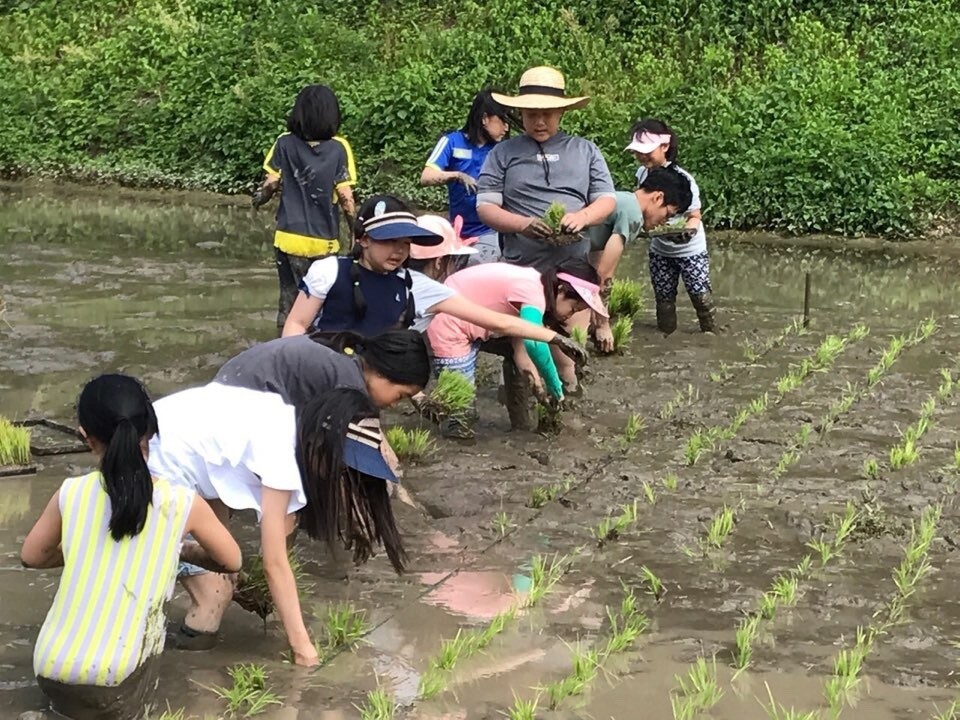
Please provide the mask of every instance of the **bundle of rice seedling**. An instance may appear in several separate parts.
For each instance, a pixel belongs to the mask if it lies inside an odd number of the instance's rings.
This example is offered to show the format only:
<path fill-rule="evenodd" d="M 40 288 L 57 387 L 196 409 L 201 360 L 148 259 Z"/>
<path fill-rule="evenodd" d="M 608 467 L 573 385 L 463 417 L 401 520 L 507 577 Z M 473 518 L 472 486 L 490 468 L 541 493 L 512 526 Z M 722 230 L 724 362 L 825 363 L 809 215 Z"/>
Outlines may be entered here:
<path fill-rule="evenodd" d="M 263 566 L 263 558 L 258 553 L 245 556 L 244 565 L 239 574 L 233 599 L 244 609 L 258 615 L 263 621 L 273 612 L 274 606 Z M 295 580 L 300 596 L 313 586 L 308 580 L 298 556 L 292 548 L 288 553 L 288 558 Z"/>
<path fill-rule="evenodd" d="M 643 311 L 643 293 L 642 286 L 636 281 L 625 279 L 616 279 L 612 284 L 607 302 L 607 308 L 611 317 L 624 317 L 634 319 Z"/>
<path fill-rule="evenodd" d="M 452 370 L 443 370 L 439 375 L 437 382 L 430 394 L 429 403 L 437 412 L 446 417 L 463 417 L 470 411 L 473 406 L 475 398 L 475 387 L 465 375 Z"/>
<path fill-rule="evenodd" d="M 19 465 L 27 465 L 30 461 L 30 432 L 28 428 L 13 425 L 8 419 L 0 416 L 0 466 Z"/>

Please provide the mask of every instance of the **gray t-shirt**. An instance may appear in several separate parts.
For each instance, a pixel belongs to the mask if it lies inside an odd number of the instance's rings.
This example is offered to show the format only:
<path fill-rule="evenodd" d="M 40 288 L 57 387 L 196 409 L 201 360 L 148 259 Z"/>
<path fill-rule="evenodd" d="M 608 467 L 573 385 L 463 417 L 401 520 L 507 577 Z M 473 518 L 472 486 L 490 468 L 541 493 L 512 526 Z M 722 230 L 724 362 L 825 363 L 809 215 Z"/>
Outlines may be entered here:
<path fill-rule="evenodd" d="M 615 190 L 605 159 L 595 144 L 583 138 L 559 132 L 541 145 L 525 134 L 500 143 L 491 150 L 479 175 L 477 203 L 497 205 L 513 213 L 534 218 L 542 217 L 553 201 L 561 202 L 569 212 L 577 212 L 601 197 L 614 196 Z M 559 247 L 515 233 L 502 233 L 503 259 L 514 264 L 533 267 L 542 272 L 570 258 L 586 258 L 589 248 L 589 240 L 585 234 L 580 241 L 564 247 Z"/>
<path fill-rule="evenodd" d="M 226 362 L 214 378 L 214 383 L 280 394 L 286 404 L 300 406 L 334 388 L 349 387 L 367 392 L 362 371 L 358 358 L 342 354 L 305 336 L 295 336 L 273 340 L 253 346 Z"/>
<path fill-rule="evenodd" d="M 652 238 L 650 244 L 650 251 L 666 257 L 688 257 L 707 252 L 707 242 L 702 218 L 700 224 L 694 237 L 686 243 L 675 243 L 669 240 L 664 240 L 657 238 Z M 687 214 L 696 210 L 701 210 L 701 203 L 698 185 L 692 175 L 678 165 L 667 163 L 667 165 L 673 165 L 675 169 L 689 180 L 692 198 Z M 648 171 L 646 167 L 641 166 L 636 174 L 638 188 L 646 178 Z M 667 222 L 672 222 L 686 215 L 682 215 L 671 219 Z"/>
<path fill-rule="evenodd" d="M 625 243 L 634 241 L 644 228 L 644 216 L 638 200 L 634 192 L 617 191 L 616 196 L 616 206 L 614 211 L 600 224 L 587 228 L 586 232 L 590 240 L 590 247 L 593 252 L 602 251 L 613 234 L 620 235 Z"/>

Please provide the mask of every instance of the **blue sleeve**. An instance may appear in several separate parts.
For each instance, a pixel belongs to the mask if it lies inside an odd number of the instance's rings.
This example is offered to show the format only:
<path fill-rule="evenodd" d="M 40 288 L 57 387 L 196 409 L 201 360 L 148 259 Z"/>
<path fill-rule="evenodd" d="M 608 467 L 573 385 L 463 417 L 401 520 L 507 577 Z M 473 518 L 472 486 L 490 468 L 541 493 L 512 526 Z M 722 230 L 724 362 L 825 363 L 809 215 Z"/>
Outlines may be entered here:
<path fill-rule="evenodd" d="M 563 387 L 556 368 L 549 345 L 542 342 L 526 339 L 523 344 L 527 352 L 544 382 L 549 393 L 554 397 L 559 398 L 563 396 Z M 538 309 L 529 305 L 523 305 L 520 310 L 520 319 L 543 326 L 543 313 Z"/>
<path fill-rule="evenodd" d="M 448 170 L 451 162 L 454 144 L 451 135 L 448 134 L 441 137 L 438 141 L 424 165 L 443 171 Z"/>

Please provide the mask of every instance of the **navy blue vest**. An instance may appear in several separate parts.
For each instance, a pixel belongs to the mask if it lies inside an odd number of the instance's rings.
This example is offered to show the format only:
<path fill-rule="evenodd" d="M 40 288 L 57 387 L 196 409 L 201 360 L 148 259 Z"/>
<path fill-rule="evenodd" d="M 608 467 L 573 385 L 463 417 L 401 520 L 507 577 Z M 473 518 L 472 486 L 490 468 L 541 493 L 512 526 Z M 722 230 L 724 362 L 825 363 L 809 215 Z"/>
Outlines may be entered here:
<path fill-rule="evenodd" d="M 354 301 L 353 284 L 351 277 L 352 258 L 338 258 L 339 269 L 336 280 L 324 300 L 320 313 L 313 324 L 316 328 L 325 332 L 352 331 L 366 337 L 370 337 L 401 325 L 406 308 L 408 292 L 404 278 L 394 273 L 385 274 L 377 273 L 358 265 L 360 288 L 366 303 L 366 309 L 363 319 L 359 318 Z"/>

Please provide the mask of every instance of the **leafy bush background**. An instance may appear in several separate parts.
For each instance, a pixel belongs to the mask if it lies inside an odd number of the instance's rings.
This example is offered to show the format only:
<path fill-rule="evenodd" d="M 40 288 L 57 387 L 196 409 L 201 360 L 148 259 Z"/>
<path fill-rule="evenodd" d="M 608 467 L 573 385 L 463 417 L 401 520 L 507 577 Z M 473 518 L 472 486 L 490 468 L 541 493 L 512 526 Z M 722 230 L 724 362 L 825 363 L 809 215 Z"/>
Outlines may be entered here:
<path fill-rule="evenodd" d="M 698 175 L 710 224 L 722 227 L 764 227 L 796 231 L 908 233 L 921 228 L 960 196 L 960 3 L 911 0 L 742 0 L 402 0 L 0 0 L 0 165 L 8 171 L 69 173 L 146 184 L 194 186 L 235 192 L 256 181 L 263 153 L 280 130 L 298 87 L 324 81 L 337 89 L 344 111 L 344 131 L 356 149 L 363 191 L 384 190 L 438 204 L 444 195 L 417 187 L 418 174 L 438 132 L 461 124 L 474 91 L 491 83 L 512 91 L 523 68 L 540 62 L 562 68 L 572 89 L 595 97 L 589 108 L 566 115 L 564 128 L 593 138 L 604 150 L 619 187 L 631 188 L 634 161 L 622 151 L 632 119 L 643 114 L 664 117 L 681 138 L 681 163 Z"/>

